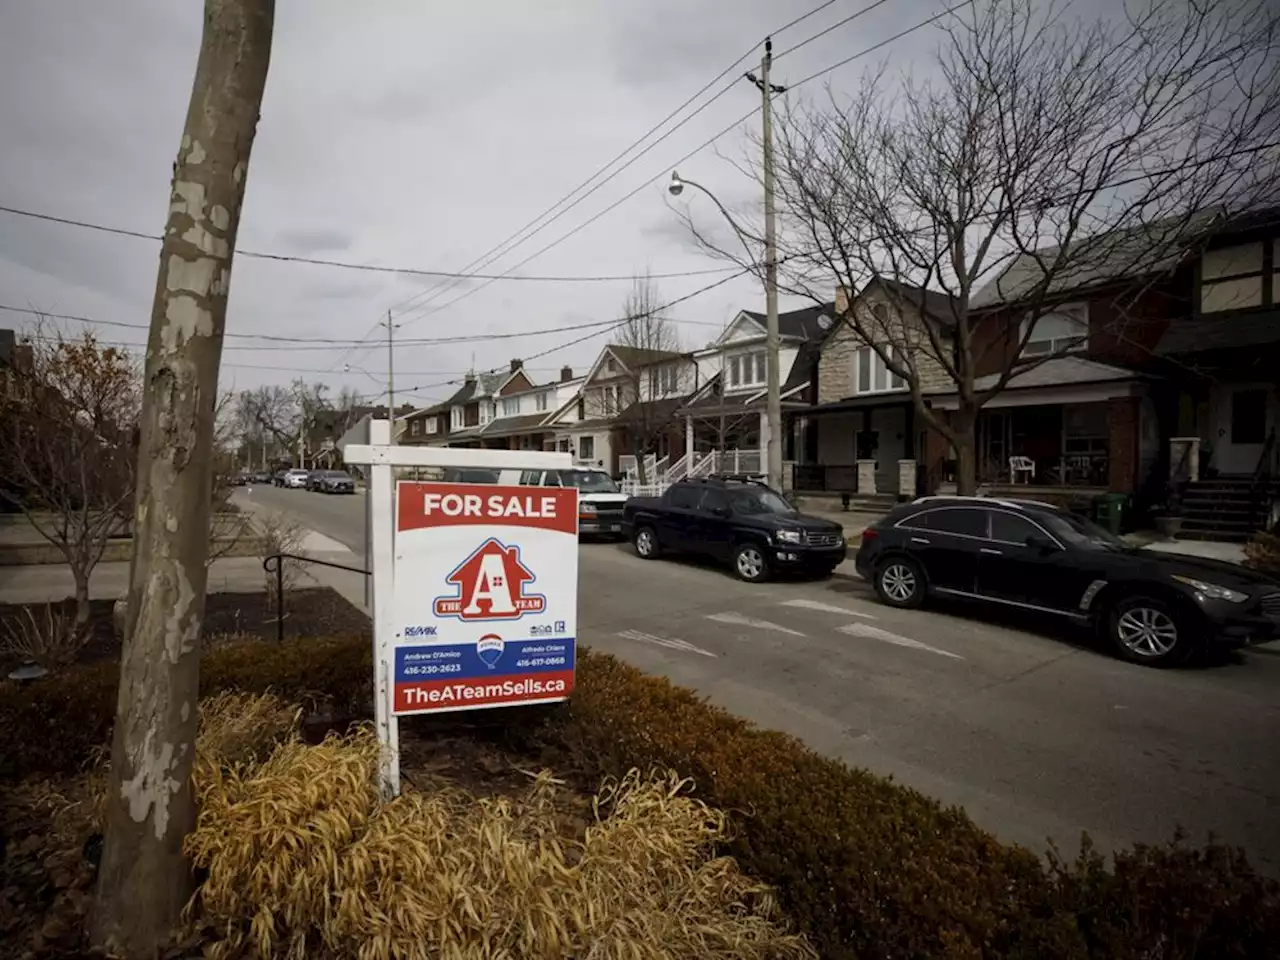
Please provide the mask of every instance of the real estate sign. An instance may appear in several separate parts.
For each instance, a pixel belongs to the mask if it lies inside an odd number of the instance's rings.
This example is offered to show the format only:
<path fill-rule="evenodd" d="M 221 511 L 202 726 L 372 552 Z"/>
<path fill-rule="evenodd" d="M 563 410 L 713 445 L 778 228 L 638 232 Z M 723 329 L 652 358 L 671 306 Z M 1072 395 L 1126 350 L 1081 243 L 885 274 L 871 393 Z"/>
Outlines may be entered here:
<path fill-rule="evenodd" d="M 575 665 L 578 561 L 577 489 L 404 481 L 396 486 L 393 603 L 393 713 L 399 715 L 561 701 L 572 693 Z"/>

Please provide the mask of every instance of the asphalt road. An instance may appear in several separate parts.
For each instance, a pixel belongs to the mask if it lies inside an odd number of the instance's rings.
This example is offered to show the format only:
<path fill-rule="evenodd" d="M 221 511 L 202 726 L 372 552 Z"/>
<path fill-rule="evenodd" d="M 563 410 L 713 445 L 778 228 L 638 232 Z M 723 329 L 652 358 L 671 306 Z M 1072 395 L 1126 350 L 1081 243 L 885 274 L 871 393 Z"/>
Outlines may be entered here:
<path fill-rule="evenodd" d="M 962 805 L 974 819 L 1004 839 L 1044 851 L 1048 837 L 1072 854 L 1084 830 L 1105 850 L 1137 841 L 1163 842 L 1181 825 L 1192 839 L 1216 838 L 1245 847 L 1261 870 L 1280 876 L 1280 753 L 1275 748 L 1280 717 L 1280 649 L 1260 648 L 1201 667 L 1159 670 L 1124 664 L 1097 650 L 1073 628 L 958 606 L 899 612 L 877 604 L 868 584 L 850 579 L 746 585 L 719 568 L 687 560 L 641 561 L 624 544 L 600 543 L 582 546 L 578 633 L 583 642 L 706 694 L 715 702 L 763 726 L 789 732 L 824 753 L 890 776 L 947 802 Z M 254 487 L 252 497 L 363 553 L 365 499 Z"/>

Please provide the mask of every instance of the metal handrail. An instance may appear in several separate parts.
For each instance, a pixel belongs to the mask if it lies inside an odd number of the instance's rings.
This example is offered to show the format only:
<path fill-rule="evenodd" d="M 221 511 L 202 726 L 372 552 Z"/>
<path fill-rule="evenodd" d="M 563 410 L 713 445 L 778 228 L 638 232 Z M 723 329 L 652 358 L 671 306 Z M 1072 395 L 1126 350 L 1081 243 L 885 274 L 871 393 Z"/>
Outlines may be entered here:
<path fill-rule="evenodd" d="M 282 644 L 284 636 L 284 599 L 283 576 L 283 560 L 288 559 L 361 574 L 368 577 L 372 572 L 364 569 L 311 557 L 282 552 L 270 555 L 264 558 L 262 563 L 264 571 L 269 574 L 274 573 L 276 577 L 277 599 L 277 642 Z"/>

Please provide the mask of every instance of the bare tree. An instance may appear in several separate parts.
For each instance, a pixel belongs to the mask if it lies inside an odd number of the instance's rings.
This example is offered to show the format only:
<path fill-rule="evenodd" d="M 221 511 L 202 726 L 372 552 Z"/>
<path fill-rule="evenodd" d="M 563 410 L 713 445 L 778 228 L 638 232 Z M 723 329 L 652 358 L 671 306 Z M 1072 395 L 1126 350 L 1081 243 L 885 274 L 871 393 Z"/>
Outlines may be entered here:
<path fill-rule="evenodd" d="M 609 411 L 626 432 L 631 448 L 636 455 L 640 483 L 647 483 L 645 457 L 656 450 L 662 437 L 673 429 L 676 408 L 692 389 L 692 364 L 681 361 L 679 336 L 674 323 L 661 312 L 662 298 L 656 284 L 647 276 L 636 280 L 623 305 L 624 322 L 615 334 L 611 345 L 620 356 L 624 366 L 613 384 L 614 392 Z"/>
<path fill-rule="evenodd" d="M 251 151 L 269 62 L 274 12 L 274 0 L 205 0 L 203 38 L 185 126 L 175 167 L 147 348 L 136 503 L 135 544 L 109 780 L 104 809 L 105 835 L 92 928 L 93 939 L 108 952 L 137 957 L 157 956 L 177 927 L 194 881 L 182 844 L 196 817 L 191 779 L 198 706 L 200 641 L 206 588 L 212 452 L 218 374 L 232 264 Z"/>
<path fill-rule="evenodd" d="M 876 278 L 891 280 L 888 311 L 850 310 L 843 318 L 892 374 L 905 381 L 924 424 L 944 436 L 955 452 L 960 493 L 976 489 L 976 427 L 979 413 L 1016 375 L 1076 347 L 1070 338 L 1031 357 L 1023 354 L 1039 319 L 1055 309 L 1070 290 L 1088 287 L 1108 291 L 1112 335 L 1124 339 L 1136 300 L 1231 217 L 1279 200 L 1280 122 L 1280 14 L 1270 1 L 1160 3 L 1093 22 L 1081 22 L 1027 0 L 987 0 L 947 19 L 930 77 L 887 82 L 883 72 L 868 74 L 852 98 L 790 108 L 777 120 L 777 179 L 782 219 L 779 248 L 785 290 L 828 302 L 833 284 L 853 292 Z M 939 374 L 955 394 L 958 408 L 947 417 L 925 395 Z"/>
<path fill-rule="evenodd" d="M 126 352 L 100 345 L 90 332 L 72 339 L 42 320 L 24 346 L 27 360 L 16 373 L 6 395 L 0 395 L 3 427 L 0 431 L 0 496 L 23 511 L 33 528 L 63 554 L 74 580 L 76 612 L 68 627 L 80 635 L 86 631 L 90 615 L 89 580 L 111 537 L 126 533 L 134 491 L 134 439 L 138 421 L 139 381 L 138 368 Z"/>

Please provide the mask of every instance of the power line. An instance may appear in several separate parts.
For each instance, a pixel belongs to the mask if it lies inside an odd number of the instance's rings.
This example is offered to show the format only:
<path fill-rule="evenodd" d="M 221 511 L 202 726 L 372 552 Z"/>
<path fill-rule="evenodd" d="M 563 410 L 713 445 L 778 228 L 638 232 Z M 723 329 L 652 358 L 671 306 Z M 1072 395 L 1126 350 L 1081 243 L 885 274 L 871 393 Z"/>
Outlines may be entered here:
<path fill-rule="evenodd" d="M 614 324 L 612 319 L 523 331 L 423 338 L 397 339 L 397 346 L 419 346 L 515 339 L 608 326 Z M 362 341 L 315 337 L 311 338 L 226 332 L 223 338 L 258 339 L 287 345 L 283 346 L 269 346 L 262 344 L 223 347 L 225 349 L 238 349 L 258 351 L 271 350 L 283 350 L 291 352 L 302 350 L 328 350 L 361 345 Z M 0 304 L 0 310 L 57 320 L 131 329 L 150 330 L 149 324 L 99 319 L 87 316 L 64 314 Z M 723 325 L 710 321 L 673 319 L 669 321 L 678 324 L 718 327 Z M 739 270 L 736 266 L 727 270 Z"/>
<path fill-rule="evenodd" d="M 611 326 L 587 334 L 556 345 L 528 356 L 526 360 L 535 360 L 586 341 L 612 332 L 632 321 L 632 317 L 624 317 L 613 321 Z M 749 273 L 750 269 L 739 269 L 735 274 L 720 279 L 664 304 L 659 305 L 652 310 L 656 314 L 701 295 Z M 454 379 L 407 388 L 407 393 L 458 384 L 463 380 Z M 504 367 L 496 367 L 484 372 L 491 373 L 500 372 Z"/>
<path fill-rule="evenodd" d="M 464 279 L 506 280 L 510 281 L 576 283 L 633 281 L 647 277 L 658 279 L 669 279 L 729 272 L 733 268 L 719 268 L 651 274 L 622 274 L 577 276 L 557 275 L 535 276 L 513 276 L 507 273 L 497 275 L 474 274 L 406 267 L 388 267 L 327 259 L 253 251 L 236 248 L 235 256 L 281 262 L 287 262 L 374 273 Z M 122 236 L 162 242 L 163 236 L 7 206 L 0 205 L 0 212 L 22 217 Z"/>
<path fill-rule="evenodd" d="M 469 272 L 472 268 L 486 266 L 525 242 L 626 168 L 622 167 L 588 193 L 543 224 L 543 220 L 590 185 L 674 118 L 748 58 L 759 47 L 758 43 L 742 53 L 739 57 L 590 176 L 502 241 L 463 266 L 462 272 L 470 276 L 480 276 Z M 428 303 L 457 284 L 445 282 L 392 306 L 392 311 L 407 306 L 425 296 Z M 795 26 L 832 5 L 836 0 L 826 0 L 821 4 L 778 28 L 774 33 L 780 33 Z M 650 148 L 668 137 L 686 122 L 721 96 L 722 91 L 658 140 Z M 537 227 L 526 236 L 522 236 L 533 227 Z"/>
<path fill-rule="evenodd" d="M 592 224 L 666 175 L 669 170 L 680 165 L 759 112 L 761 107 L 757 106 L 634 189 L 590 218 L 539 249 L 510 268 L 511 272 L 517 270 Z M 725 93 L 737 82 L 737 78 L 690 115 L 569 206 L 525 238 L 529 239 L 622 172 Z M 964 1 L 885 40 L 864 49 L 828 68 L 791 85 L 797 86 L 871 53 L 934 22 L 944 16 L 970 4 L 973 0 Z M 431 316 L 458 303 L 488 286 L 492 281 L 487 280 L 451 300 L 419 316 Z M 860 9 L 836 26 L 842 25 L 879 7 L 888 0 L 874 0 L 874 2 Z M 795 49 L 833 30 L 834 25 L 790 49 Z"/>

